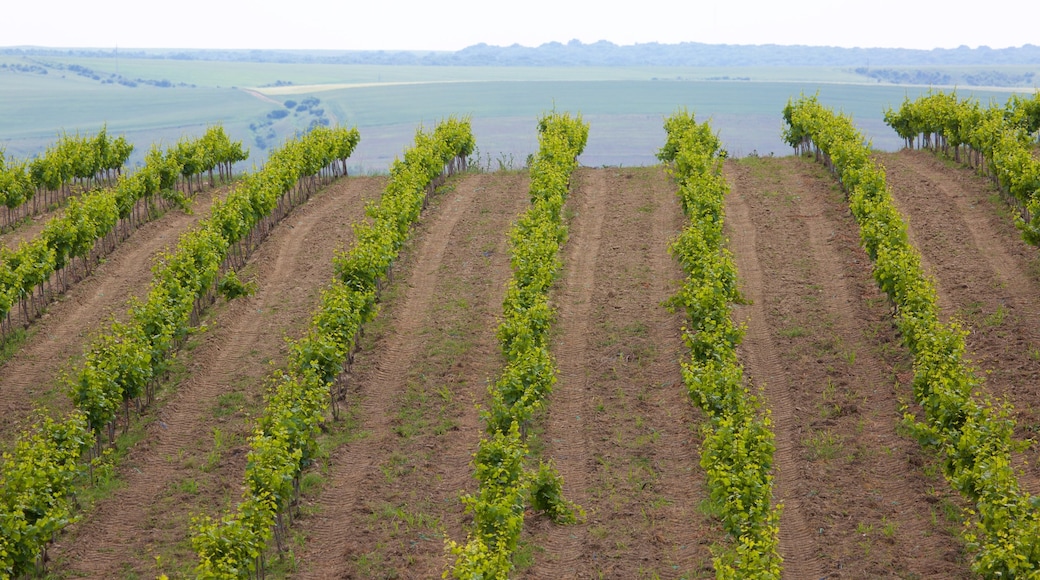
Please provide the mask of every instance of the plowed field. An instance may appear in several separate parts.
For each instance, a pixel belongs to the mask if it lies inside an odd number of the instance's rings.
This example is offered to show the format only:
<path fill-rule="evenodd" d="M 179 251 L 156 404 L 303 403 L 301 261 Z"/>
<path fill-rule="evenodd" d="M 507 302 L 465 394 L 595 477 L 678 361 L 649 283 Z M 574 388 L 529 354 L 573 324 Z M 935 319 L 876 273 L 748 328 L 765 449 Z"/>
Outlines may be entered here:
<path fill-rule="evenodd" d="M 787 578 L 970 578 L 959 531 L 961 502 L 902 424 L 901 404 L 910 401 L 911 363 L 894 330 L 889 303 L 876 287 L 853 220 L 832 177 L 806 158 L 749 158 L 728 161 L 727 232 L 746 300 L 734 313 L 748 328 L 740 353 L 747 376 L 773 415 L 777 443 L 775 497 L 782 504 L 781 549 Z M 566 496 L 583 507 L 587 517 L 577 525 L 559 527 L 533 512 L 527 518 L 515 578 L 713 578 L 710 546 L 725 540 L 705 504 L 703 471 L 699 463 L 701 417 L 686 397 L 680 373 L 682 317 L 663 306 L 680 282 L 681 272 L 666 248 L 684 224 L 672 181 L 661 167 L 579 169 L 564 214 L 570 231 L 552 304 L 557 308 L 553 349 L 560 370 L 554 392 L 529 433 L 534 451 L 557 464 Z M 454 177 L 427 209 L 404 252 L 348 378 L 347 413 L 329 426 L 323 459 L 305 476 L 301 510 L 291 529 L 294 562 L 272 557 L 269 576 L 311 578 L 437 578 L 446 567 L 444 537 L 462 540 L 470 522 L 458 497 L 475 489 L 470 460 L 483 430 L 478 407 L 488 401 L 487 385 L 503 366 L 494 333 L 510 268 L 506 232 L 528 202 L 526 173 L 502 172 Z M 351 178 L 336 182 L 286 218 L 252 256 L 243 275 L 258 285 L 254 295 L 214 306 L 183 352 L 177 383 L 145 416 L 143 432 L 119 465 L 113 487 L 52 547 L 48 569 L 60 577 L 189 577 L 195 561 L 187 538 L 192 515 L 220 513 L 239 499 L 248 436 L 269 375 L 285 360 L 284 338 L 304 330 L 338 250 L 349 246 L 365 202 L 380 195 L 383 178 Z M 924 153 L 906 151 L 879 156 L 930 275 L 934 276 L 944 313 L 965 322 L 971 356 L 986 379 L 983 389 L 1013 402 L 1022 440 L 1040 430 L 1040 270 L 1035 249 L 1024 245 L 987 181 Z M 146 292 L 148 259 L 194 219 L 172 215 L 145 227 L 51 310 L 25 345 L 0 370 L 4 440 L 35 402 L 62 408 L 61 394 L 51 392 L 60 370 L 110 314 L 123 312 L 127 296 Z M 1035 449 L 1019 455 L 1025 487 L 1040 492 Z"/>

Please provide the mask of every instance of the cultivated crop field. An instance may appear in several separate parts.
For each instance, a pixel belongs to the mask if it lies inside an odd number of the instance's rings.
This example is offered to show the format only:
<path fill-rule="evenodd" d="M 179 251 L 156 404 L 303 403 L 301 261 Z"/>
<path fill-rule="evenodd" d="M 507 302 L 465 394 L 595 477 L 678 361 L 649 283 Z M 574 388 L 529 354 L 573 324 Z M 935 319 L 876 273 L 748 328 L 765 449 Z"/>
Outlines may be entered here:
<path fill-rule="evenodd" d="M 924 94 L 930 86 L 880 83 L 844 67 L 741 66 L 719 67 L 665 66 L 426 66 L 214 61 L 147 58 L 118 51 L 101 51 L 89 57 L 55 52 L 36 54 L 0 50 L 0 149 L 20 158 L 40 152 L 61 133 L 91 133 L 107 122 L 108 130 L 126 135 L 138 148 L 131 167 L 153 142 L 172 143 L 185 136 L 201 134 L 209 124 L 220 122 L 234 140 L 242 140 L 253 156 L 241 170 L 263 161 L 274 146 L 317 121 L 356 127 L 366 135 L 349 160 L 356 173 L 383 172 L 411 141 L 415 126 L 453 114 L 471 116 L 482 166 L 519 168 L 538 145 L 529 121 L 547 107 L 581 112 L 596 127 L 582 156 L 585 165 L 650 165 L 664 137 L 661 120 L 682 105 L 717 127 L 728 150 L 735 155 L 785 153 L 776 113 L 791 95 L 816 93 L 855 116 L 862 130 L 879 150 L 897 150 L 901 140 L 882 123 L 882 110 L 905 97 Z M 963 86 L 962 94 L 1003 103 L 1013 90 Z M 1018 76 L 1028 68 L 992 64 L 984 69 Z M 320 102 L 305 112 L 283 106 L 288 100 L 297 107 L 310 98 Z M 282 109 L 293 114 L 283 118 L 271 117 Z M 1027 94 L 1031 83 L 1015 90 Z"/>
<path fill-rule="evenodd" d="M 477 538 L 506 539 L 512 578 L 711 578 L 735 560 L 739 578 L 754 569 L 736 536 L 760 552 L 765 576 L 779 563 L 784 578 L 971 578 L 978 547 L 964 533 L 979 503 L 944 478 L 945 451 L 922 445 L 907 411 L 927 420 L 915 396 L 915 361 L 895 314 L 909 310 L 878 287 L 843 185 L 813 155 L 724 157 L 712 150 L 704 169 L 716 171 L 721 212 L 690 210 L 697 182 L 683 173 L 687 157 L 649 167 L 572 167 L 581 118 L 544 116 L 535 169 L 489 171 L 460 163 L 474 144 L 455 147 L 425 171 L 432 176 L 447 165 L 459 171 L 418 186 L 414 224 L 397 226 L 389 268 L 372 266 L 358 248 L 380 237 L 380 220 L 403 220 L 386 199 L 406 186 L 411 153 L 387 176 L 292 178 L 285 217 L 260 224 L 266 233 L 227 250 L 244 292 L 204 291 L 144 407 L 141 395 L 115 409 L 111 430 L 99 429 L 101 456 L 90 471 L 78 461 L 69 495 L 70 517 L 37 565 L 47 578 L 180 578 L 208 572 L 198 555 L 232 553 L 206 518 L 251 530 L 257 473 L 266 439 L 282 437 L 270 403 L 290 384 L 305 392 L 328 375 L 314 402 L 303 393 L 293 409 L 314 405 L 324 422 L 299 428 L 300 454 L 284 460 L 298 468 L 279 484 L 263 553 L 246 561 L 274 578 L 433 578 L 463 570 L 465 557 L 496 552 Z M 888 188 L 934 288 L 941 322 L 961 321 L 976 400 L 988 395 L 1013 405 L 1013 471 L 1023 494 L 1040 494 L 1040 458 L 1034 441 L 1040 423 L 1040 259 L 1014 225 L 1014 212 L 990 177 L 930 151 L 906 150 L 869 156 L 887 175 Z M 253 190 L 266 176 L 198 187 L 187 212 L 172 206 L 135 230 L 7 344 L 0 372 L 0 448 L 10 450 L 38 411 L 59 418 L 90 404 L 71 399 L 68 390 L 105 336 L 138 315 L 128 304 L 144 302 L 183 233 L 203 229 L 237 191 Z M 687 289 L 698 266 L 669 247 L 700 218 L 716 226 L 735 266 L 738 294 L 722 300 L 744 339 L 735 341 L 738 399 L 754 394 L 759 407 L 750 407 L 765 459 L 735 471 L 762 471 L 765 520 L 729 527 L 732 496 L 707 477 L 702 456 L 722 457 L 711 441 L 738 428 L 708 412 L 693 393 L 704 380 L 695 338 L 710 331 L 690 313 L 712 300 Z M 317 311 L 331 311 L 333 286 L 372 300 L 355 309 L 368 322 L 337 351 L 335 373 L 323 366 Z M 555 379 L 518 378 L 523 394 L 510 400 L 504 371 L 523 362 Z M 49 211 L 0 236 L 6 248 L 36 236 Z M 556 252 L 532 250 L 548 271 L 516 257 L 524 238 L 559 246 Z M 563 495 L 536 505 L 529 490 L 547 491 L 559 475 Z M 530 330 L 502 330 L 520 311 L 534 321 Z M 366 264 L 380 273 L 370 290 L 355 281 Z M 493 483 L 520 494 L 517 501 L 496 499 Z M 430 131 L 418 135 L 415 152 L 440 138 Z M 515 288 L 541 284 L 542 298 Z M 1026 563 L 1040 565 L 1026 540 Z M 516 475 L 521 492 L 501 483 Z M 748 449 L 732 443 L 729 458 Z"/>

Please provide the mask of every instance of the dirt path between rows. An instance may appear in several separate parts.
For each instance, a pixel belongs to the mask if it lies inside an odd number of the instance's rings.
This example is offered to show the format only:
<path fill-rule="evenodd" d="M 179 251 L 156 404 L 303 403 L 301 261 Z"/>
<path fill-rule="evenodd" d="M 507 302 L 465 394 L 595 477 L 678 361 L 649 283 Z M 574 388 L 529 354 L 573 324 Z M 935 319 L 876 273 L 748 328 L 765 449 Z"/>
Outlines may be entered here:
<path fill-rule="evenodd" d="M 780 525 L 780 553 L 784 559 L 783 568 L 786 576 L 793 578 L 821 578 L 822 566 L 813 542 L 802 499 L 796 491 L 798 478 L 798 462 L 796 457 L 799 433 L 791 399 L 791 387 L 787 384 L 778 355 L 770 336 L 763 293 L 766 287 L 758 253 L 757 227 L 751 220 L 750 199 L 757 184 L 749 184 L 744 174 L 730 164 L 728 178 L 732 188 L 726 210 L 726 225 L 731 236 L 729 247 L 735 256 L 743 295 L 751 304 L 736 312 L 737 319 L 746 318 L 747 332 L 743 348 L 747 353 L 744 361 L 748 379 L 767 392 L 764 403 L 771 413 L 776 447 L 774 455 L 774 495 L 776 502 L 784 504 Z"/>
<path fill-rule="evenodd" d="M 831 176 L 805 159 L 791 158 L 750 159 L 727 163 L 726 169 L 732 192 L 727 202 L 727 227 L 744 294 L 751 304 L 738 308 L 736 317 L 747 322 L 748 332 L 740 351 L 748 376 L 764 393 L 764 402 L 772 411 L 777 444 L 774 498 L 785 505 L 779 526 L 785 578 L 969 577 L 956 533 L 960 527 L 957 499 L 942 478 L 921 468 L 927 462 L 915 441 L 901 434 L 899 400 L 909 398 L 909 360 L 895 336 L 888 306 L 871 277 L 869 259 L 858 246 L 858 231 Z"/>
<path fill-rule="evenodd" d="M 112 316 L 124 317 L 130 296 L 145 297 L 152 274 L 151 267 L 157 254 L 176 245 L 179 235 L 208 215 L 214 199 L 223 198 L 229 189 L 222 188 L 199 194 L 192 205 L 192 215 L 172 209 L 163 217 L 141 227 L 122 243 L 96 267 L 90 277 L 74 285 L 62 298 L 48 306 L 48 312 L 32 324 L 29 338 L 0 369 L 0 440 L 9 445 L 36 404 L 52 411 L 66 411 L 71 405 L 60 382 L 60 371 L 68 367 L 70 360 L 81 355 L 91 333 L 99 331 Z"/>
<path fill-rule="evenodd" d="M 968 355 L 978 367 L 978 375 L 984 378 L 983 392 L 1008 399 L 1014 407 L 1017 439 L 1036 439 L 1040 431 L 1040 257 L 1040 250 L 1023 242 L 1010 217 L 1011 210 L 1001 202 L 989 182 L 966 168 L 950 165 L 928 152 L 906 150 L 895 154 L 880 155 L 895 202 L 910 224 L 913 242 L 926 259 L 947 316 L 960 320 L 970 332 L 967 338 Z M 1020 481 L 1032 494 L 1040 494 L 1040 449 L 1035 448 L 1016 457 L 1017 466 L 1024 470 Z"/>
<path fill-rule="evenodd" d="M 384 301 L 384 307 L 354 365 L 348 403 L 354 405 L 360 437 L 332 451 L 327 487 L 306 504 L 296 529 L 306 538 L 300 557 L 300 578 L 438 578 L 446 567 L 444 536 L 464 541 L 462 492 L 475 492 L 471 459 L 483 430 L 474 405 L 487 401 L 487 382 L 502 365 L 495 333 L 509 270 L 506 230 L 528 203 L 526 174 L 467 175 L 454 183 L 455 192 L 442 194 L 424 217 L 396 268 L 395 281 Z"/>
<path fill-rule="evenodd" d="M 14 229 L 0 234 L 0 246 L 8 248 L 12 250 L 16 250 L 22 242 L 27 242 L 42 232 L 45 227 L 51 220 L 64 215 L 64 205 L 61 208 L 40 214 L 33 217 L 25 223 Z"/>
<path fill-rule="evenodd" d="M 970 578 L 961 540 L 961 501 L 902 425 L 901 402 L 910 400 L 910 360 L 895 334 L 888 302 L 871 278 L 870 261 L 858 245 L 858 230 L 830 174 L 800 158 L 751 158 L 728 162 L 727 232 L 747 303 L 734 311 L 748 329 L 740 354 L 749 380 L 772 413 L 777 439 L 775 498 L 785 506 L 780 525 L 785 578 Z M 727 541 L 706 506 L 698 427 L 703 419 L 687 398 L 680 374 L 682 317 L 663 308 L 682 276 L 666 247 L 684 224 L 671 180 L 659 167 L 580 169 L 565 211 L 570 226 L 563 271 L 552 299 L 558 310 L 553 347 L 560 378 L 530 441 L 535 454 L 554 461 L 564 480 L 564 494 L 587 510 L 584 523 L 557 527 L 538 514 L 528 513 L 514 578 L 712 578 L 710 546 Z M 447 564 L 444 537 L 462 541 L 472 518 L 464 514 L 458 494 L 474 491 L 471 458 L 483 429 L 476 410 L 502 366 L 495 333 L 509 267 L 506 230 L 528 203 L 526 174 L 498 173 L 458 177 L 436 198 L 409 242 L 351 371 L 346 416 L 326 437 L 330 456 L 305 475 L 302 513 L 292 529 L 297 570 L 272 569 L 271 575 L 308 578 L 438 578 Z M 206 331 L 191 338 L 182 355 L 181 385 L 144 417 L 148 435 L 130 451 L 119 472 L 124 484 L 58 540 L 50 567 L 58 575 L 95 577 L 190 576 L 195 559 L 186 538 L 192 514 L 218 514 L 239 501 L 248 437 L 270 367 L 285 360 L 284 336 L 302 330 L 331 271 L 331 255 L 352 238 L 350 225 L 386 182 L 379 177 L 342 180 L 289 216 L 255 254 L 244 274 L 258 282 L 257 294 L 213 308 Z M 925 155 L 903 153 L 880 157 L 889 168 L 889 181 L 946 305 L 972 329 L 968 345 L 987 378 L 986 389 L 1014 401 L 1020 437 L 1035 437 L 1040 402 L 1034 399 L 1040 373 L 1040 287 L 1035 249 L 1022 245 L 1008 218 L 998 215 L 983 181 Z M 122 314 L 128 294 L 146 292 L 151 256 L 196 219 L 174 213 L 145 227 L 38 322 L 39 331 L 0 372 L 0 432 L 7 436 L 35 399 L 62 409 L 64 396 L 47 393 L 60 369 L 110 313 Z M 1017 459 L 1029 461 L 1027 488 L 1036 482 L 1036 451 Z"/>
<path fill-rule="evenodd" d="M 61 571 L 71 575 L 105 578 L 155 574 L 157 554 L 168 570 L 186 573 L 195 565 L 188 543 L 190 516 L 200 512 L 215 515 L 239 499 L 252 418 L 261 403 L 265 380 L 274 367 L 282 366 L 287 352 L 282 336 L 297 336 L 303 331 L 319 301 L 320 290 L 333 276 L 332 257 L 353 240 L 352 224 L 363 217 L 364 202 L 378 198 L 386 181 L 382 178 L 348 178 L 335 183 L 289 215 L 252 256 L 244 273 L 257 284 L 256 293 L 219 307 L 206 323 L 209 328 L 188 346 L 186 377 L 156 413 L 144 439 L 131 450 L 119 469 L 124 486 L 99 503 L 53 550 Z"/>
<path fill-rule="evenodd" d="M 563 274 L 553 299 L 558 305 L 557 336 L 552 346 L 559 365 L 558 381 L 547 405 L 544 433 L 539 436 L 543 458 L 554 461 L 564 481 L 564 496 L 585 508 L 586 522 L 558 527 L 543 517 L 528 518 L 524 541 L 534 548 L 533 565 L 516 573 L 517 578 L 685 578 L 711 575 L 710 544 L 720 539 L 720 531 L 698 507 L 705 497 L 699 464 L 697 426 L 701 419 L 686 396 L 678 365 L 685 349 L 679 335 L 683 316 L 669 313 L 662 304 L 677 290 L 683 274 L 666 249 L 684 225 L 674 184 L 660 167 L 581 169 L 574 178 L 567 211 L 574 213 L 563 257 Z"/>
<path fill-rule="evenodd" d="M 49 221 L 63 215 L 70 200 L 74 198 L 79 200 L 95 190 L 91 189 L 86 189 L 76 186 L 76 194 L 64 198 L 54 209 L 48 209 L 24 219 L 13 228 L 0 232 L 0 246 L 6 247 L 13 250 L 18 248 L 20 242 L 29 240 L 39 234 Z M 40 203 L 47 197 L 42 197 Z"/>

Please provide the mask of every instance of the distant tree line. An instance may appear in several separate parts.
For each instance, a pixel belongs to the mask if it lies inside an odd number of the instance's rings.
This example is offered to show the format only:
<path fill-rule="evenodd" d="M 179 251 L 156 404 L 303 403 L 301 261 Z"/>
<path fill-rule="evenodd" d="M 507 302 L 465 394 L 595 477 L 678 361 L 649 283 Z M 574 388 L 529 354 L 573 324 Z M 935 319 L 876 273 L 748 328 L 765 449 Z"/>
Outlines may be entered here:
<path fill-rule="evenodd" d="M 13 63 L 10 64 L 6 63 L 0 63 L 0 69 L 7 69 L 13 71 L 25 73 L 31 73 L 45 75 L 48 73 L 46 68 L 36 65 L 29 65 Z"/>
<path fill-rule="evenodd" d="M 279 135 L 298 131 L 305 126 L 304 132 L 309 132 L 318 127 L 331 127 L 331 120 L 326 114 L 324 107 L 319 107 L 321 102 L 319 98 L 311 96 L 304 98 L 300 101 L 289 99 L 283 102 L 284 108 L 275 109 L 267 113 L 264 119 L 258 122 L 250 123 L 249 128 L 253 135 L 253 143 L 259 150 L 265 150 L 276 142 Z M 294 117 L 286 121 L 281 121 L 290 117 Z"/>
<path fill-rule="evenodd" d="M 141 85 L 148 85 L 160 88 L 185 87 L 195 87 L 195 84 L 179 83 L 174 83 L 166 79 L 129 78 L 116 73 L 102 73 L 80 64 L 69 64 L 41 61 L 37 61 L 33 64 L 0 64 L 0 69 L 5 69 L 17 72 L 47 75 L 49 69 L 62 72 L 68 72 L 81 77 L 97 81 L 103 84 L 118 84 L 132 88 Z M 18 51 L 11 49 L 2 49 L 0 54 L 10 54 Z M 62 50 L 61 56 L 86 56 L 82 54 L 68 55 Z M 109 58 L 113 55 L 109 53 L 105 57 Z"/>
<path fill-rule="evenodd" d="M 970 73 L 955 73 L 939 70 L 901 69 L 882 68 L 878 69 L 869 69 L 865 67 L 858 67 L 854 72 L 882 82 L 897 84 L 911 84 L 933 86 L 977 86 L 1000 87 L 1015 87 L 1034 86 L 1038 80 L 1035 72 L 1027 72 L 1019 74 L 1013 74 L 1001 71 L 977 71 Z"/>
<path fill-rule="evenodd" d="M 991 65 L 1040 65 L 1040 46 L 1029 44 L 1019 47 L 992 49 L 988 47 L 921 50 L 917 49 L 860 48 L 766 45 L 723 45 L 688 42 L 676 44 L 647 43 L 623 46 L 604 41 L 587 44 L 574 40 L 567 43 L 551 42 L 536 47 L 475 45 L 456 51 L 335 51 L 325 50 L 189 50 L 149 49 L 130 51 L 120 50 L 118 55 L 128 58 L 253 62 L 458 66 L 795 66 L 888 67 L 911 66 Z M 114 50 L 89 49 L 0 48 L 0 54 L 45 56 L 112 57 Z"/>

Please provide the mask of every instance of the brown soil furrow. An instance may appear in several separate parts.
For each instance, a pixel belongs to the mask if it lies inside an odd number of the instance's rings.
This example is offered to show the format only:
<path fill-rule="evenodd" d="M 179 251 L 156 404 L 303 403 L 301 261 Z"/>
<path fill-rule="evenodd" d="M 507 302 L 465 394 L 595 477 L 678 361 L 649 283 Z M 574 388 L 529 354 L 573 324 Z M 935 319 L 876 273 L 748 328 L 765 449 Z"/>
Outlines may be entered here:
<path fill-rule="evenodd" d="M 575 526 L 556 526 L 543 517 L 529 518 L 524 543 L 536 550 L 533 566 L 517 573 L 523 578 L 582 578 L 689 577 L 710 570 L 709 546 L 718 530 L 698 508 L 705 497 L 697 468 L 699 444 L 693 426 L 700 422 L 681 382 L 679 362 L 684 349 L 680 334 L 682 315 L 670 313 L 663 304 L 677 288 L 683 274 L 666 249 L 683 224 L 674 184 L 660 167 L 584 169 L 577 175 L 570 203 L 578 216 L 571 222 L 570 239 L 564 251 L 564 271 L 557 297 L 559 338 L 553 344 L 559 364 L 559 381 L 547 406 L 542 457 L 554 461 L 564 481 L 564 496 L 585 508 L 587 520 Z"/>
<path fill-rule="evenodd" d="M 109 578 L 121 575 L 155 573 L 156 555 L 166 554 L 167 566 L 190 567 L 192 557 L 185 545 L 189 532 L 189 517 L 198 511 L 214 513 L 238 498 L 252 420 L 243 411 L 228 417 L 216 412 L 223 394 L 240 393 L 256 407 L 262 395 L 265 376 L 284 362 L 286 349 L 281 337 L 299 335 L 318 302 L 320 288 L 333 276 L 332 255 L 352 238 L 351 223 L 363 216 L 363 201 L 377 196 L 384 183 L 382 179 L 352 178 L 336 183 L 285 218 L 249 260 L 246 273 L 255 268 L 256 293 L 220 307 L 197 345 L 189 346 L 190 373 L 159 408 L 144 440 L 131 449 L 120 470 L 125 485 L 98 504 L 54 552 L 70 574 Z M 180 499 L 180 510 L 165 509 L 178 490 L 188 490 L 199 498 Z"/>
<path fill-rule="evenodd" d="M 410 407 L 410 397 L 419 390 L 412 370 L 425 364 L 427 334 L 439 323 L 426 317 L 446 305 L 456 294 L 439 295 L 442 282 L 456 266 L 456 250 L 468 241 L 452 235 L 456 227 L 492 210 L 486 199 L 489 179 L 480 176 L 461 179 L 451 197 L 437 202 L 414 236 L 391 289 L 390 305 L 380 316 L 387 329 L 372 348 L 357 355 L 348 398 L 357 403 L 358 429 L 364 436 L 331 452 L 329 484 L 315 500 L 297 528 L 307 539 L 299 560 L 303 564 L 297 575 L 308 578 L 357 577 L 359 567 L 409 567 L 409 577 L 436 577 L 444 568 L 443 533 L 438 524 L 455 512 L 454 533 L 461 533 L 458 486 L 464 484 L 457 471 L 469 472 L 468 462 L 480 433 L 479 423 L 471 418 L 461 419 L 436 441 L 423 440 L 401 408 Z M 463 399 L 470 415 L 481 387 L 467 381 L 468 387 L 453 395 Z M 398 534 L 409 534 L 411 549 L 398 552 Z M 492 309 L 485 314 L 486 321 L 494 307 L 485 300 L 502 294 L 485 287 L 488 292 L 480 307 Z M 413 395 L 419 398 L 418 413 L 430 412 L 422 395 Z M 493 352 L 488 335 L 482 338 L 485 355 Z M 440 498 L 446 478 L 451 478 L 453 489 Z M 505 215 L 495 229 L 505 228 L 511 215 Z M 385 515 L 389 530 L 378 525 Z M 467 301 L 473 288 L 461 290 Z M 500 259 L 496 260 L 500 277 L 503 271 Z M 474 260 L 472 252 L 461 259 Z M 416 438 L 405 440 L 405 432 Z"/>
<path fill-rule="evenodd" d="M 31 218 L 28 222 L 23 224 L 15 229 L 0 234 L 0 245 L 13 250 L 18 248 L 20 243 L 29 241 L 38 235 L 52 219 L 59 217 L 64 214 L 64 206 L 56 210 L 40 214 Z"/>
<path fill-rule="evenodd" d="M 12 440 L 36 404 L 58 412 L 68 409 L 70 404 L 59 378 L 60 371 L 68 366 L 70 360 L 80 355 L 90 333 L 98 331 L 111 316 L 123 317 L 130 295 L 144 296 L 152 276 L 151 267 L 156 254 L 175 245 L 179 236 L 208 214 L 213 200 L 224 196 L 227 189 L 199 194 L 195 199 L 191 216 L 175 209 L 159 219 L 144 225 L 96 267 L 91 276 L 75 285 L 60 299 L 49 306 L 46 314 L 34 323 L 27 340 L 0 369 L 0 439 L 6 443 Z"/>
<path fill-rule="evenodd" d="M 785 503 L 780 529 L 785 578 L 966 577 L 967 569 L 956 534 L 959 526 L 946 520 L 945 513 L 957 513 L 957 499 L 940 477 L 921 469 L 925 458 L 915 441 L 902 435 L 900 401 L 909 398 L 910 360 L 895 335 L 888 304 L 872 279 L 870 261 L 858 244 L 857 228 L 834 181 L 819 167 L 799 158 L 742 160 L 726 166 L 733 190 L 729 200 L 728 223 L 740 277 L 752 304 L 743 308 L 748 319 L 748 334 L 742 349 L 750 376 L 757 383 L 765 382 L 765 399 L 774 416 L 777 439 L 776 499 Z M 786 407 L 787 422 L 779 419 L 778 402 Z"/>
<path fill-rule="evenodd" d="M 699 438 L 694 436 L 692 426 L 702 424 L 704 417 L 695 408 L 689 398 L 677 362 L 689 356 L 681 335 L 682 313 L 669 314 L 662 303 L 677 290 L 683 278 L 683 272 L 677 261 L 668 253 L 668 247 L 685 225 L 676 190 L 677 186 L 662 169 L 653 172 L 652 190 L 655 207 L 653 214 L 653 244 L 650 257 L 656 294 L 648 301 L 655 315 L 651 335 L 655 337 L 660 359 L 649 369 L 654 385 L 659 386 L 657 405 L 676 419 L 667 425 L 668 437 L 661 453 L 672 462 L 671 468 L 663 470 L 657 487 L 661 496 L 669 499 L 669 506 L 655 526 L 659 527 L 661 536 L 680 548 L 674 557 L 676 572 L 694 575 L 698 569 L 707 571 L 710 561 L 710 546 L 722 534 L 713 523 L 696 509 L 707 499 L 699 469 Z M 662 567 L 660 574 L 667 578 L 667 568 Z"/>
<path fill-rule="evenodd" d="M 557 363 L 557 382 L 547 404 L 547 422 L 543 436 L 545 446 L 544 457 L 553 461 L 564 482 L 563 493 L 568 500 L 583 506 L 587 505 L 591 495 L 589 487 L 595 467 L 586 426 L 591 404 L 589 397 L 591 370 L 588 366 L 587 343 L 592 296 L 595 283 L 594 271 L 603 237 L 602 231 L 609 193 L 605 184 L 605 172 L 579 168 L 572 177 L 571 185 L 572 191 L 568 205 L 576 214 L 569 226 L 569 241 L 563 251 L 563 270 L 559 292 L 555 299 L 558 311 L 555 326 L 561 332 L 553 347 Z M 593 551 L 589 549 L 590 539 L 587 523 L 570 526 L 550 526 L 538 546 L 545 549 L 554 570 L 550 578 L 576 578 L 587 566 Z M 531 571 L 530 577 L 543 577 L 536 569 Z"/>
<path fill-rule="evenodd" d="M 776 503 L 784 503 L 780 524 L 780 552 L 783 560 L 784 578 L 823 578 L 824 567 L 806 515 L 811 501 L 799 488 L 805 467 L 798 459 L 798 443 L 805 434 L 795 415 L 791 395 L 792 387 L 789 383 L 770 335 L 766 311 L 766 283 L 773 285 L 775 281 L 767 281 L 759 257 L 758 225 L 752 221 L 749 197 L 754 194 L 754 186 L 744 172 L 732 164 L 726 164 L 727 178 L 732 187 L 726 206 L 726 224 L 730 237 L 729 246 L 735 258 L 743 295 L 751 304 L 735 311 L 735 317 L 746 320 L 747 332 L 743 344 L 745 369 L 750 380 L 764 392 L 764 404 L 771 412 L 775 437 L 774 469 L 775 475 L 773 492 Z"/>
<path fill-rule="evenodd" d="M 947 167 L 941 159 L 923 151 L 904 151 L 899 153 L 881 156 L 893 195 L 901 210 L 914 225 L 915 241 L 919 250 L 935 267 L 933 276 L 946 315 L 960 320 L 970 332 L 966 340 L 969 354 L 985 379 L 983 390 L 998 397 L 1006 397 L 1012 403 L 1017 424 L 1016 437 L 1022 439 L 1035 438 L 1040 426 L 1040 323 L 1040 282 L 1036 278 L 1037 249 L 1024 244 L 1007 214 L 1011 211 L 998 200 L 989 182 L 967 169 Z M 1033 494 L 1040 494 L 1040 456 L 1035 449 L 1015 459 L 1023 474 L 1019 481 Z"/>
<path fill-rule="evenodd" d="M 466 253 L 445 262 L 454 272 L 469 272 L 472 280 L 468 308 L 476 322 L 471 332 L 474 344 L 471 352 L 454 361 L 462 384 L 454 396 L 462 402 L 456 412 L 458 433 L 442 443 L 437 440 L 438 448 L 431 461 L 436 485 L 429 503 L 442 506 L 438 514 L 447 537 L 461 540 L 466 533 L 464 523 L 472 523 L 471 517 L 461 512 L 460 493 L 476 493 L 477 482 L 473 476 L 472 456 L 485 427 L 473 410 L 477 404 L 486 404 L 488 383 L 493 383 L 503 364 L 496 332 L 502 309 L 506 286 L 511 274 L 508 238 L 502 234 L 528 206 L 529 177 L 525 172 L 510 176 L 505 184 L 495 185 L 501 179 L 487 178 L 478 180 L 479 189 L 492 191 L 495 196 L 486 195 L 470 210 L 470 214 L 495 216 L 478 223 L 477 235 L 473 235 L 473 225 L 465 229 L 457 227 L 456 239 L 464 236 L 465 242 L 457 243 Z M 438 570 L 444 570 L 443 547 L 435 546 L 432 552 L 430 574 L 416 574 L 415 577 L 436 577 Z M 470 258 L 477 252 L 488 254 L 488 247 L 494 248 L 483 262 L 477 263 Z M 439 325 L 435 312 L 427 321 L 427 325 Z M 420 470 L 420 480 L 403 483 L 415 486 L 425 476 Z M 453 289 L 445 288 L 445 295 Z"/>
<path fill-rule="evenodd" d="M 895 336 L 882 330 L 888 325 L 885 303 L 870 274 L 867 255 L 858 247 L 855 225 L 838 192 L 816 183 L 813 176 L 804 171 L 800 177 L 798 214 L 820 209 L 820 215 L 806 216 L 805 221 L 819 293 L 849 368 L 829 372 L 836 389 L 846 389 L 846 399 L 856 398 L 855 404 L 836 403 L 842 408 L 818 424 L 830 428 L 829 422 L 837 422 L 839 430 L 843 412 L 863 423 L 850 434 L 842 434 L 842 445 L 853 453 L 851 464 L 837 467 L 866 493 L 839 498 L 843 505 L 852 505 L 864 515 L 854 525 L 832 525 L 824 534 L 842 534 L 847 537 L 863 536 L 861 525 L 876 528 L 891 523 L 892 534 L 884 533 L 876 548 L 875 560 L 862 567 L 865 578 L 896 571 L 899 575 L 958 577 L 966 573 L 957 556 L 961 546 L 953 534 L 929 521 L 930 506 L 937 498 L 926 491 L 931 482 L 914 468 L 921 463 L 921 452 L 916 442 L 897 433 L 900 410 L 899 398 L 908 396 L 905 387 L 893 390 L 892 367 L 883 360 L 877 346 L 895 346 Z M 940 564 L 914 555 L 921 551 L 944 556 L 947 561 Z M 875 307 L 869 308 L 860 297 L 868 297 Z"/>

